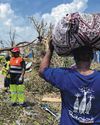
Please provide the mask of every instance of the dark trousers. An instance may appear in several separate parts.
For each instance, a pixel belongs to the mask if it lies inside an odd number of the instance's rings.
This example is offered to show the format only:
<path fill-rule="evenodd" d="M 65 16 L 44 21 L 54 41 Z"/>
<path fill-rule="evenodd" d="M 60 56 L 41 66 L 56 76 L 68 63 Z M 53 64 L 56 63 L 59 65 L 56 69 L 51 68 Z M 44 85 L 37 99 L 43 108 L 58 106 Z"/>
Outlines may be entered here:
<path fill-rule="evenodd" d="M 19 79 L 21 75 L 22 74 L 10 74 L 11 82 L 10 84 L 17 84 L 15 85 L 23 84 L 23 83 L 19 81 Z"/>
<path fill-rule="evenodd" d="M 11 82 L 10 78 L 5 77 L 4 82 L 4 87 L 10 87 L 10 82 Z"/>

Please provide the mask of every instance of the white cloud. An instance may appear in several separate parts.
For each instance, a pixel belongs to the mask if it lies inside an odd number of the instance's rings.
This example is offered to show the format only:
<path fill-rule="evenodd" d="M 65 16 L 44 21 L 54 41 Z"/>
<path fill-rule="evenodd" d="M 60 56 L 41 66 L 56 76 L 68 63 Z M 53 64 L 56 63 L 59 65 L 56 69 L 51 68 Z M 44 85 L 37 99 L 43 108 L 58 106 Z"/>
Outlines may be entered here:
<path fill-rule="evenodd" d="M 2 2 L 0 5 L 0 19 L 2 19 L 6 18 L 11 15 L 13 15 L 14 12 L 13 11 L 8 3 L 3 4 Z"/>
<path fill-rule="evenodd" d="M 0 40 L 7 40 L 5 41 L 9 40 L 9 33 L 11 28 L 13 33 L 13 31 L 16 31 L 16 35 L 15 39 L 18 43 L 18 41 L 22 41 L 26 40 L 24 41 L 29 41 L 33 40 L 34 36 L 36 36 L 36 32 L 34 31 L 32 26 L 31 27 L 29 21 L 28 23 L 28 18 L 24 18 L 20 16 L 17 16 L 12 9 L 9 3 L 1 3 L 0 6 Z M 34 35 L 33 33 L 34 32 Z"/>
<path fill-rule="evenodd" d="M 7 27 L 11 26 L 12 21 L 13 20 L 9 19 L 3 23 L 5 24 L 3 25 L 9 26 Z"/>
<path fill-rule="evenodd" d="M 50 23 L 50 20 L 54 22 L 58 21 L 60 19 L 68 13 L 78 12 L 82 12 L 87 8 L 87 4 L 88 0 L 73 0 L 73 2 L 64 4 L 61 4 L 53 8 L 52 7 L 51 13 L 49 13 L 43 14 L 42 18 L 45 20 L 49 21 Z"/>

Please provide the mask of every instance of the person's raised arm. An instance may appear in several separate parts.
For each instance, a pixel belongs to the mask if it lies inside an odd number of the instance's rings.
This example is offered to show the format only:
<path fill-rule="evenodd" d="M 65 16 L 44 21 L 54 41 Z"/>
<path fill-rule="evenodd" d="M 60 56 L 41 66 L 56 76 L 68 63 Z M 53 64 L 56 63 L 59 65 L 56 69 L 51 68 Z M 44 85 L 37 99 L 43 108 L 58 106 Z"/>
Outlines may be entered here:
<path fill-rule="evenodd" d="M 49 43 L 49 46 L 47 51 L 41 62 L 39 70 L 39 75 L 42 76 L 42 74 L 45 68 L 48 68 L 50 66 L 50 62 L 52 57 L 54 48 L 52 44 L 52 39 Z"/>

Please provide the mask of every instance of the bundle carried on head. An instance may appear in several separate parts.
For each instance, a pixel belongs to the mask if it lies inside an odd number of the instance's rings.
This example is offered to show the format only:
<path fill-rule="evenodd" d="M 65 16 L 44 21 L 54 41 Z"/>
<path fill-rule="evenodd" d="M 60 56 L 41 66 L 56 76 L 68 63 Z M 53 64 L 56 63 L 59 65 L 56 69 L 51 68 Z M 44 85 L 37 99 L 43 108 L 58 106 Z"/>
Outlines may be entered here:
<path fill-rule="evenodd" d="M 100 13 L 98 14 L 94 14 L 78 13 L 74 13 L 70 14 L 66 14 L 66 16 L 61 19 L 56 25 L 53 30 L 53 34 L 52 35 L 54 48 L 58 55 L 62 56 L 66 56 L 70 55 L 73 49 L 83 46 L 89 46 L 96 50 L 100 50 Z"/>

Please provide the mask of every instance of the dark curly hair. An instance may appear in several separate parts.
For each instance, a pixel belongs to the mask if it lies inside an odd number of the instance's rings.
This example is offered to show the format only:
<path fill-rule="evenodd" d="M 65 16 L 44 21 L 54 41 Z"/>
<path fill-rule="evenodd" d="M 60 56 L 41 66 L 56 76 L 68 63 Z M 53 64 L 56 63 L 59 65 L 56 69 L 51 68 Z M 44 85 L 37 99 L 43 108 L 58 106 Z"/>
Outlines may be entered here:
<path fill-rule="evenodd" d="M 89 62 L 87 61 L 92 61 L 94 53 L 93 55 L 93 49 L 91 47 L 87 46 L 82 46 L 84 47 L 80 47 L 73 50 L 72 53 L 74 57 L 75 62 L 81 62 L 79 61 L 86 62 L 86 61 Z"/>

